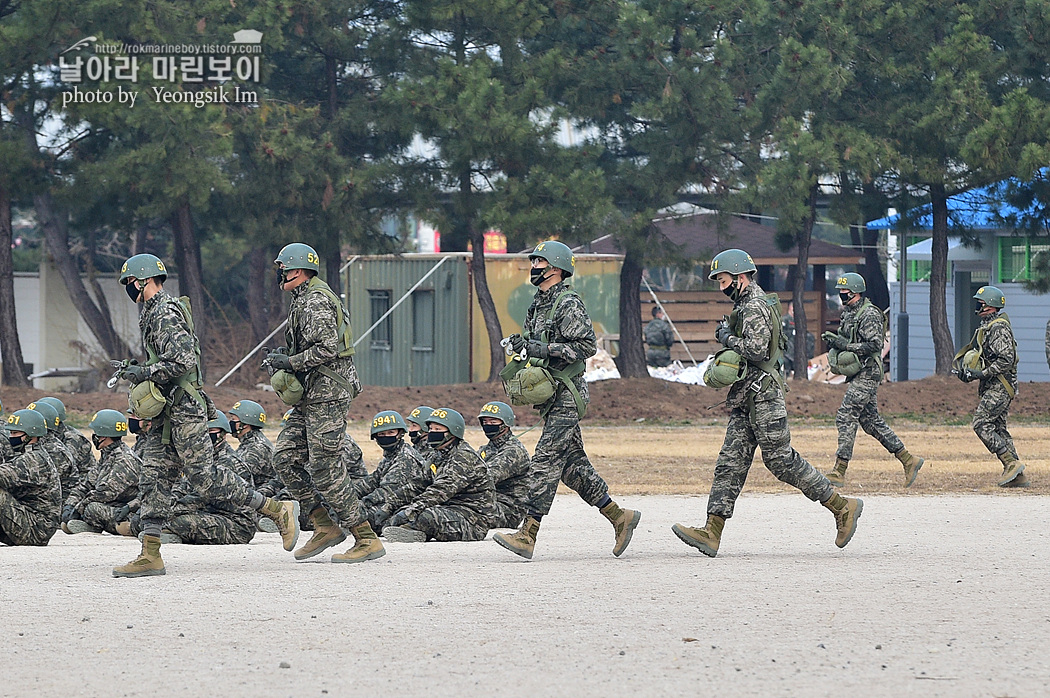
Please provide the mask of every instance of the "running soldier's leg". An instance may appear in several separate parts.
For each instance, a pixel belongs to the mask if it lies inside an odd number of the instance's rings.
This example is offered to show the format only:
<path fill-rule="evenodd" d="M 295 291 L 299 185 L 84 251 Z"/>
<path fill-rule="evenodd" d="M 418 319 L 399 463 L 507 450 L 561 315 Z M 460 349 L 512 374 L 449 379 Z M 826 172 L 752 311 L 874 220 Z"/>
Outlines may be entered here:
<path fill-rule="evenodd" d="M 859 422 L 866 433 L 872 436 L 891 454 L 897 454 L 905 448 L 904 444 L 878 412 L 877 403 L 877 396 L 873 396 L 872 400 L 865 406 L 860 415 Z"/>
<path fill-rule="evenodd" d="M 355 527 L 362 522 L 358 499 L 352 490 L 352 483 L 340 454 L 346 429 L 346 417 L 350 404 L 350 400 L 337 400 L 307 405 L 303 409 L 306 425 L 306 437 L 309 454 L 308 468 L 314 485 L 328 507 L 338 519 L 338 525 L 347 529 Z"/>
<path fill-rule="evenodd" d="M 852 459 L 853 451 L 857 430 L 862 412 L 875 396 L 877 385 L 873 380 L 858 377 L 849 383 L 841 404 L 836 414 L 836 426 L 838 434 L 838 445 L 836 453 L 837 458 L 847 462 Z"/>
<path fill-rule="evenodd" d="M 532 482 L 527 509 L 530 515 L 546 515 L 551 508 L 559 482 L 563 481 L 578 493 L 588 504 L 595 505 L 607 494 L 608 486 L 593 469 L 584 451 L 578 416 L 570 398 L 570 406 L 558 404 L 547 415 L 543 430 L 531 460 L 530 478 Z"/>
<path fill-rule="evenodd" d="M 427 540 L 434 540 L 443 542 L 452 541 L 481 541 L 487 536 L 488 526 L 477 521 L 475 517 L 467 515 L 460 507 L 438 505 L 424 510 L 417 517 L 411 526 L 427 535 Z"/>
<path fill-rule="evenodd" d="M 42 516 L 34 512 L 19 502 L 15 497 L 5 490 L 0 489 L 0 542 L 14 546 L 45 546 L 58 528 L 52 525 Z"/>
<path fill-rule="evenodd" d="M 707 508 L 707 514 L 728 519 L 732 516 L 736 500 L 741 492 L 753 460 L 757 444 L 747 417 L 747 412 L 742 409 L 732 409 L 723 444 L 716 462 Z"/>
<path fill-rule="evenodd" d="M 246 522 L 214 513 L 197 512 L 178 516 L 169 521 L 165 528 L 179 537 L 183 543 L 205 545 L 247 544 L 254 535 L 254 527 L 249 528 Z"/>
<path fill-rule="evenodd" d="M 139 512 L 141 529 L 152 535 L 158 535 L 162 526 L 171 516 L 172 486 L 178 478 L 180 468 L 174 447 L 170 444 L 162 444 L 162 420 L 155 420 L 144 441 L 139 488 L 140 508 Z"/>
<path fill-rule="evenodd" d="M 309 459 L 306 432 L 306 419 L 301 408 L 295 408 L 289 416 L 285 426 L 278 437 L 273 458 L 273 464 L 281 480 L 292 497 L 300 502 L 302 512 L 305 516 L 322 504 L 307 466 Z"/>
<path fill-rule="evenodd" d="M 999 455 L 1008 451 L 1013 453 L 1013 443 L 1009 433 L 1006 429 L 1006 415 L 1012 400 L 1008 393 L 1002 387 L 992 386 L 981 396 L 972 420 L 973 430 L 992 454 Z"/>
<path fill-rule="evenodd" d="M 755 403 L 752 432 L 761 450 L 764 464 L 778 479 L 797 488 L 812 501 L 826 502 L 831 497 L 834 491 L 828 479 L 818 471 L 796 451 L 791 447 L 785 404 L 782 398 Z"/>

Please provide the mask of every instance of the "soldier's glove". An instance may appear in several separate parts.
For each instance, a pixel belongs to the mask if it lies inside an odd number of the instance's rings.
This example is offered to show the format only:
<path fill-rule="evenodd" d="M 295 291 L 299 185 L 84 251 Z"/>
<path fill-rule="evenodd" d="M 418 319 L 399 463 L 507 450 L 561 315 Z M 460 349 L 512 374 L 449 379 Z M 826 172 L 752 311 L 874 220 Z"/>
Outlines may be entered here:
<path fill-rule="evenodd" d="M 130 364 L 121 371 L 120 377 L 128 381 L 133 384 L 138 384 L 148 379 L 149 371 L 148 367 L 134 364 Z"/>
<path fill-rule="evenodd" d="M 267 355 L 266 360 L 269 366 L 276 370 L 293 371 L 290 358 L 288 355 L 278 350 L 276 350 Z"/>
<path fill-rule="evenodd" d="M 821 336 L 824 341 L 831 347 L 841 351 L 845 349 L 848 343 L 847 339 L 836 333 L 826 331 Z"/>
<path fill-rule="evenodd" d="M 724 346 L 728 347 L 728 339 L 732 336 L 732 332 L 726 323 L 720 322 L 716 328 L 715 337 L 718 342 Z"/>
<path fill-rule="evenodd" d="M 550 358 L 550 350 L 548 344 L 535 340 L 529 340 L 527 347 L 527 353 L 530 358 L 545 359 Z"/>
<path fill-rule="evenodd" d="M 964 368 L 962 375 L 962 380 L 967 383 L 976 380 L 981 380 L 985 378 L 985 374 L 984 371 L 978 369 Z"/>
<path fill-rule="evenodd" d="M 116 510 L 114 515 L 117 523 L 124 521 L 128 519 L 130 514 L 130 506 L 126 504 Z"/>
<path fill-rule="evenodd" d="M 389 518 L 386 523 L 387 526 L 400 526 L 410 522 L 410 518 L 406 509 L 401 509 Z"/>
<path fill-rule="evenodd" d="M 517 354 L 521 352 L 522 348 L 526 346 L 526 341 L 521 334 L 516 333 L 509 336 L 508 338 L 512 351 Z"/>
<path fill-rule="evenodd" d="M 65 524 L 69 522 L 72 518 L 74 513 L 74 507 L 71 505 L 66 505 L 62 508 L 61 517 L 61 523 Z"/>

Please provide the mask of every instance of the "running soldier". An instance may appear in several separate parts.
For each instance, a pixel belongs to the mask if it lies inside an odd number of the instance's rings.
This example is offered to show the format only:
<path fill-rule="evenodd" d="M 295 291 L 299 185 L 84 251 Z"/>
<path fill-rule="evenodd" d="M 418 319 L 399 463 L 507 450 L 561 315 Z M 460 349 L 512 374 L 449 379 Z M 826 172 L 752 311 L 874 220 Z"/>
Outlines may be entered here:
<path fill-rule="evenodd" d="M 370 436 L 383 449 L 383 456 L 372 473 L 354 483 L 355 494 L 359 496 L 363 513 L 375 530 L 382 530 L 389 517 L 401 508 L 409 504 L 425 490 L 427 485 L 424 473 L 428 464 L 415 448 L 404 441 L 408 426 L 397 411 L 383 411 L 376 414 L 372 421 Z"/>
<path fill-rule="evenodd" d="M 840 277 L 836 284 L 842 303 L 843 311 L 837 333 L 825 332 L 822 336 L 829 346 L 840 352 L 851 352 L 859 358 L 859 370 L 852 376 L 847 375 L 848 387 L 836 416 L 838 443 L 835 466 L 826 476 L 833 486 L 842 487 L 845 483 L 845 476 L 853 451 L 858 425 L 867 433 L 876 438 L 883 447 L 901 462 L 904 472 L 904 486 L 910 488 L 925 460 L 909 453 L 902 442 L 878 412 L 877 390 L 883 379 L 882 352 L 885 339 L 884 317 L 882 311 L 862 295 L 867 289 L 862 275 L 850 272 Z"/>
<path fill-rule="evenodd" d="M 387 540 L 396 542 L 453 541 L 481 541 L 487 535 L 494 512 L 494 490 L 487 468 L 476 452 L 464 441 L 465 423 L 460 412 L 447 408 L 434 409 L 428 420 L 428 441 L 436 455 L 429 468 L 424 471 L 427 487 L 411 503 L 391 516 L 382 532 Z"/>
<path fill-rule="evenodd" d="M 58 412 L 50 404 L 38 401 L 29 404 L 26 409 L 37 411 L 44 417 L 48 435 L 41 439 L 41 444 L 48 453 L 55 465 L 59 473 L 61 490 L 59 499 L 63 499 L 86 474 L 78 472 L 76 459 L 72 452 L 67 448 L 59 433 L 60 431 Z"/>
<path fill-rule="evenodd" d="M 674 337 L 672 329 L 665 317 L 662 307 L 657 306 L 652 309 L 652 318 L 647 324 L 644 330 L 645 341 L 649 348 L 646 355 L 647 365 L 655 367 L 667 367 L 671 362 L 670 350 L 674 343 Z"/>
<path fill-rule="evenodd" d="M 14 412 L 7 419 L 9 442 L 15 455 L 11 460 L 0 465 L 0 543 L 13 546 L 45 546 L 58 529 L 61 502 L 58 472 L 46 450 L 39 443 L 48 431 L 40 412 L 26 409 Z"/>
<path fill-rule="evenodd" d="M 529 477 L 531 484 L 524 523 L 514 534 L 495 533 L 494 541 L 527 560 L 532 558 L 542 517 L 550 511 L 560 481 L 575 491 L 590 505 L 598 508 L 613 526 L 615 537 L 613 554 L 618 557 L 625 551 L 641 518 L 640 512 L 621 508 L 609 496 L 607 483 L 596 473 L 585 452 L 579 423 L 589 401 L 588 387 L 583 377 L 586 359 L 594 355 L 597 347 L 593 326 L 582 299 L 565 281 L 574 274 L 575 259 L 570 249 L 559 241 L 540 242 L 529 257 L 531 263 L 530 282 L 539 289 L 526 315 L 521 335 L 515 334 L 508 338 L 511 349 L 516 353 L 526 350 L 529 358 L 547 362 L 547 370 L 557 374 L 553 397 L 536 407 L 544 420 L 544 427 L 531 461 Z"/>
<path fill-rule="evenodd" d="M 979 381 L 979 402 L 972 420 L 973 429 L 989 451 L 997 456 L 1003 465 L 1003 472 L 997 484 L 1001 487 L 1028 487 L 1030 482 L 1025 472 L 1025 464 L 1020 461 L 1012 438 L 1006 426 L 1009 408 L 1017 392 L 1017 348 L 1009 318 L 1005 312 L 1001 312 L 1005 305 L 1005 295 L 995 286 L 983 286 L 975 293 L 975 312 L 981 322 L 970 343 L 957 354 L 954 368 L 963 382 Z"/>
<path fill-rule="evenodd" d="M 121 440 L 128 434 L 128 424 L 124 415 L 116 410 L 104 409 L 92 416 L 89 426 L 93 432 L 92 441 L 100 453 L 99 461 L 67 496 L 62 512 L 63 530 L 69 534 L 88 532 L 97 533 L 104 531 L 116 535 L 126 535 L 131 532 L 127 526 L 121 527 L 130 517 L 132 503 L 136 501 L 141 471 L 141 462 Z"/>
<path fill-rule="evenodd" d="M 81 477 L 87 474 L 96 463 L 92 450 L 91 441 L 77 429 L 66 423 L 67 413 L 64 403 L 56 397 L 49 396 L 41 398 L 35 402 L 49 404 L 56 410 L 59 420 L 59 428 L 55 431 L 73 457 L 76 468 Z"/>
<path fill-rule="evenodd" d="M 162 525 L 171 517 L 172 488 L 182 471 L 198 495 L 211 501 L 227 502 L 236 507 L 249 506 L 275 521 L 281 532 L 285 550 L 293 550 L 298 534 L 298 504 L 265 498 L 227 468 L 215 463 L 207 431 L 208 403 L 201 391 L 200 348 L 187 301 L 172 297 L 163 288 L 166 272 L 163 262 L 153 255 L 139 254 L 125 261 L 119 278 L 132 302 L 144 304 L 138 321 L 149 359 L 145 365 L 131 364 L 121 369 L 120 376 L 133 384 L 131 399 L 137 413 L 153 420 L 143 448 L 142 475 L 140 479 L 140 517 L 143 534 L 141 553 L 133 561 L 112 571 L 116 577 L 140 577 L 166 574 L 160 550 Z"/>
<path fill-rule="evenodd" d="M 307 559 L 345 539 L 344 527 L 353 534 L 357 543 L 344 554 L 333 556 L 332 562 L 355 563 L 382 557 L 386 551 L 367 521 L 363 518 L 340 450 L 346 438 L 347 414 L 352 400 L 360 391 L 353 355 L 352 330 L 339 299 L 318 276 L 319 259 L 315 251 L 305 244 L 294 243 L 282 248 L 276 259 L 280 288 L 292 294 L 285 337 L 288 348 L 269 353 L 265 362 L 279 380 L 281 371 L 299 397 L 285 399 L 295 405 L 278 439 L 274 457 L 275 468 L 292 495 L 302 503 L 314 525 L 313 537 L 296 553 L 296 559 Z M 338 521 L 333 521 L 326 507 L 336 515 Z"/>
<path fill-rule="evenodd" d="M 811 500 L 820 502 L 834 514 L 837 530 L 836 545 L 841 548 L 848 544 L 854 534 L 863 506 L 861 499 L 843 497 L 834 491 L 829 481 L 791 447 L 784 396 L 783 378 L 778 364 L 781 352 L 779 300 L 772 294 L 768 297 L 754 279 L 757 269 L 750 255 L 740 249 L 730 249 L 717 254 L 712 261 L 709 278 L 717 281 L 722 292 L 734 301 L 734 308 L 727 322 L 719 323 L 715 338 L 725 347 L 739 354 L 746 362 L 747 368 L 742 379 L 732 384 L 726 402 L 730 410 L 725 439 L 716 463 L 707 509 L 708 517 L 706 527 L 696 528 L 675 524 L 671 529 L 686 544 L 711 557 L 717 554 L 725 521 L 732 516 L 735 503 L 743 487 L 757 448 L 761 448 L 764 464 L 778 479 L 799 489 Z"/>
<path fill-rule="evenodd" d="M 531 465 L 529 455 L 523 444 L 510 432 L 515 423 L 515 415 L 510 405 L 495 400 L 482 406 L 478 418 L 484 432 L 489 440 L 479 453 L 487 466 L 495 488 L 495 513 L 491 528 L 518 528 L 524 520 L 530 487 L 529 474 Z"/>

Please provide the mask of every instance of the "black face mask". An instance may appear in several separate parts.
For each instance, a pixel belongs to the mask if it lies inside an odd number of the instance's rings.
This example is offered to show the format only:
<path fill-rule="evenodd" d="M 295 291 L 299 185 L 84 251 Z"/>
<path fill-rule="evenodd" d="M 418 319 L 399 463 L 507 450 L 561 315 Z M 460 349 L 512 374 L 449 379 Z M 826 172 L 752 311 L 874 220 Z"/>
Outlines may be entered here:
<path fill-rule="evenodd" d="M 104 437 L 102 437 L 96 434 L 91 435 L 91 440 L 94 446 L 97 450 L 101 450 L 101 443 Z"/>
<path fill-rule="evenodd" d="M 983 310 L 988 306 L 978 299 L 975 303 L 975 314 L 979 316 L 981 315 Z"/>
<path fill-rule="evenodd" d="M 735 302 L 739 298 L 741 291 L 739 284 L 739 277 L 734 277 L 732 282 L 724 289 L 722 289 L 723 294 L 725 295 Z"/>
<path fill-rule="evenodd" d="M 389 449 L 397 445 L 400 441 L 401 437 L 399 436 L 385 435 L 387 436 L 377 435 L 375 438 L 376 442 L 385 450 Z"/>
<path fill-rule="evenodd" d="M 422 445 L 427 440 L 428 436 L 428 432 L 421 430 L 417 430 L 419 431 L 410 432 L 410 438 L 414 446 L 418 446 Z"/>
<path fill-rule="evenodd" d="M 242 426 L 242 423 L 238 421 L 230 421 L 231 433 L 233 437 L 240 439 L 239 433 Z"/>
<path fill-rule="evenodd" d="M 534 268 L 530 270 L 530 280 L 531 284 L 538 287 L 544 282 L 544 275 L 549 268 L 548 266 L 543 268 Z"/>
<path fill-rule="evenodd" d="M 222 437 L 222 432 L 209 432 L 209 436 L 213 444 L 213 445 L 217 445 Z"/>
<path fill-rule="evenodd" d="M 133 434 L 137 434 L 141 432 L 141 428 L 142 422 L 137 418 L 129 415 L 128 420 L 128 431 Z"/>
<path fill-rule="evenodd" d="M 839 293 L 841 302 L 844 306 L 848 306 L 851 302 L 852 294 L 849 292 Z"/>
<path fill-rule="evenodd" d="M 444 444 L 451 436 L 449 432 L 427 431 L 427 441 L 429 446 L 436 448 Z"/>
<path fill-rule="evenodd" d="M 137 281 L 133 281 L 125 285 L 125 289 L 128 296 L 134 303 L 138 303 L 142 294 L 142 289 L 139 288 Z"/>
<path fill-rule="evenodd" d="M 24 452 L 24 436 L 9 436 L 9 442 L 13 450 L 17 452 Z"/>
<path fill-rule="evenodd" d="M 482 428 L 486 436 L 491 439 L 497 436 L 503 428 L 504 425 L 500 424 L 483 424 Z"/>

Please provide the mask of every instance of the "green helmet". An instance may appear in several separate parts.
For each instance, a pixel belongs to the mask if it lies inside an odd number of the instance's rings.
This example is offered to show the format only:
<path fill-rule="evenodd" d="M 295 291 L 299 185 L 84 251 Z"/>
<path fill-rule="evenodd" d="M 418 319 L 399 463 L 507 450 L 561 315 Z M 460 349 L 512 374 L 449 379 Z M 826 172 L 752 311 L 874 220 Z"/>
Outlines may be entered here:
<path fill-rule="evenodd" d="M 207 424 L 207 428 L 210 429 L 218 428 L 228 433 L 232 433 L 232 431 L 229 420 L 225 413 L 221 411 L 216 411 L 216 418 L 211 420 Z"/>
<path fill-rule="evenodd" d="M 729 349 L 723 349 L 717 353 L 705 371 L 703 377 L 703 382 L 709 387 L 719 389 L 727 387 L 742 379 L 746 375 L 747 363 L 736 351 Z"/>
<path fill-rule="evenodd" d="M 44 416 L 38 411 L 30 409 L 15 410 L 7 419 L 7 426 L 9 431 L 20 431 L 31 437 L 42 437 L 46 435 L 47 429 Z"/>
<path fill-rule="evenodd" d="M 530 260 L 538 257 L 546 260 L 552 267 L 560 269 L 565 272 L 565 276 L 569 277 L 573 275 L 575 271 L 575 258 L 570 248 L 562 242 L 552 240 L 548 241 L 540 242 L 529 256 Z"/>
<path fill-rule="evenodd" d="M 729 249 L 721 252 L 712 259 L 710 268 L 709 279 L 714 279 L 717 274 L 723 272 L 735 275 L 757 271 L 757 268 L 751 256 L 745 251 L 738 249 Z"/>
<path fill-rule="evenodd" d="M 515 423 L 515 415 L 511 406 L 503 402 L 497 401 L 493 401 L 483 405 L 478 416 L 479 422 L 482 417 L 498 418 L 503 421 L 505 425 L 513 427 Z"/>
<path fill-rule="evenodd" d="M 445 426 L 453 436 L 460 439 L 464 438 L 465 430 L 465 422 L 462 416 L 459 412 L 449 408 L 438 408 L 433 410 L 431 414 L 426 420 L 427 425 L 433 423 Z"/>
<path fill-rule="evenodd" d="M 142 280 L 160 276 L 162 282 L 166 279 L 167 273 L 164 263 L 156 256 L 149 254 L 138 254 L 126 260 L 122 267 L 119 282 L 124 285 L 128 284 L 131 278 Z"/>
<path fill-rule="evenodd" d="M 407 422 L 413 423 L 425 429 L 426 427 L 426 421 L 431 415 L 433 408 L 423 405 L 421 405 L 413 410 L 406 419 Z"/>
<path fill-rule="evenodd" d="M 835 288 L 848 290 L 854 293 L 864 293 L 866 290 L 866 284 L 864 279 L 860 274 L 853 272 L 848 272 L 837 278 Z"/>
<path fill-rule="evenodd" d="M 319 258 L 315 250 L 311 247 L 302 243 L 292 243 L 285 246 L 279 253 L 274 261 L 274 264 L 283 264 L 286 270 L 301 269 L 311 270 L 315 272 L 319 272 Z"/>
<path fill-rule="evenodd" d="M 35 402 L 28 404 L 26 409 L 33 410 L 39 413 L 44 417 L 46 426 L 49 431 L 55 431 L 58 427 L 60 423 L 59 416 L 57 410 L 49 404 L 42 402 Z"/>
<path fill-rule="evenodd" d="M 228 412 L 242 422 L 251 426 L 262 428 L 266 426 L 267 415 L 264 409 L 259 403 L 249 400 L 240 400 L 232 406 Z"/>
<path fill-rule="evenodd" d="M 377 413 L 372 420 L 370 434 L 372 440 L 380 432 L 395 429 L 401 429 L 407 432 L 408 427 L 401 415 L 397 411 L 388 410 Z"/>
<path fill-rule="evenodd" d="M 995 308 L 1002 309 L 1005 305 L 1005 296 L 999 288 L 992 286 L 982 286 L 972 298 L 983 301 L 987 305 Z"/>
<path fill-rule="evenodd" d="M 104 409 L 95 413 L 90 421 L 89 426 L 97 436 L 120 439 L 128 434 L 128 421 L 125 415 L 118 411 L 110 409 Z"/>
<path fill-rule="evenodd" d="M 55 409 L 58 414 L 60 423 L 64 423 L 67 416 L 64 404 L 61 400 L 55 397 L 48 396 L 40 399 L 36 402 L 49 404 Z"/>

